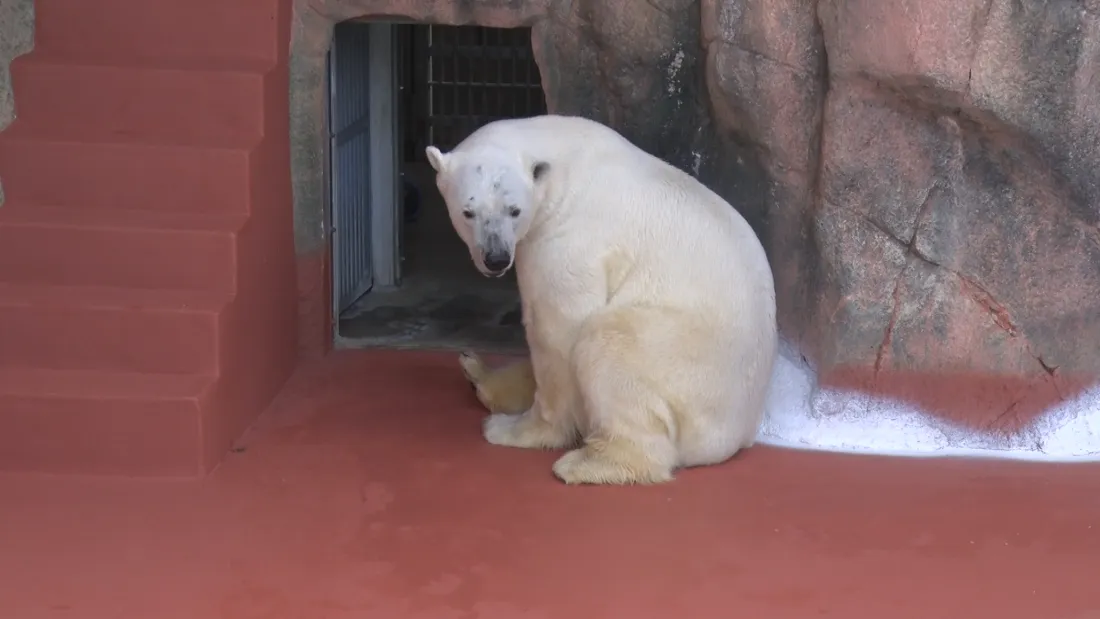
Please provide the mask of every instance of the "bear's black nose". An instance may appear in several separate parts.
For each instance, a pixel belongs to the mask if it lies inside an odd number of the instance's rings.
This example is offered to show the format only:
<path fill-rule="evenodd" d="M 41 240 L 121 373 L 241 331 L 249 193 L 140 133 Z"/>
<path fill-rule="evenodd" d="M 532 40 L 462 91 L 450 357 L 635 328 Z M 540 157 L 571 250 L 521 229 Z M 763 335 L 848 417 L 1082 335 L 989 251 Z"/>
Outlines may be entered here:
<path fill-rule="evenodd" d="M 505 251 L 491 251 L 484 254 L 484 264 L 487 270 L 494 274 L 499 274 L 508 268 L 511 262 L 511 255 Z"/>

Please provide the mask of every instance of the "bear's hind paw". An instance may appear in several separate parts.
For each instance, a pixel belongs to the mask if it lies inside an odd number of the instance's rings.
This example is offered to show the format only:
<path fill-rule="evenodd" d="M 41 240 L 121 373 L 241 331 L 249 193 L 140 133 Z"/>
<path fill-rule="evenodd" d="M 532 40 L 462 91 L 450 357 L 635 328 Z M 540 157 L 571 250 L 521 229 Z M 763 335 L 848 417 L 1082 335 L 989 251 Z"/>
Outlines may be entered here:
<path fill-rule="evenodd" d="M 478 383 L 482 380 L 486 372 L 484 364 L 479 355 L 471 351 L 463 351 L 459 356 L 459 364 L 466 379 L 476 387 Z"/>
<path fill-rule="evenodd" d="M 667 482 L 673 480 L 672 469 L 648 458 L 640 451 L 635 449 L 595 449 L 591 446 L 586 446 L 568 452 L 556 461 L 552 468 L 554 475 L 567 484 L 598 484 L 613 485 L 654 484 Z"/>

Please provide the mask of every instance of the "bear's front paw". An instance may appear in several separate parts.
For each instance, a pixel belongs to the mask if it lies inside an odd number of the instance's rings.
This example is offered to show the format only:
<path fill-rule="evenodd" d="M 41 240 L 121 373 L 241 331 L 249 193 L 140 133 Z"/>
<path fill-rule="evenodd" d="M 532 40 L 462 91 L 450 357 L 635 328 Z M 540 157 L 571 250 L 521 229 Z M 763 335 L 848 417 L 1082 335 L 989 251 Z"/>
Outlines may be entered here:
<path fill-rule="evenodd" d="M 556 449 L 566 447 L 575 443 L 576 438 L 572 432 L 552 426 L 533 413 L 529 411 L 520 415 L 504 414 L 493 414 L 486 417 L 483 423 L 483 437 L 491 444 L 512 447 L 536 449 Z"/>
<path fill-rule="evenodd" d="M 554 475 L 567 484 L 613 484 L 618 485 L 641 484 L 651 484 L 667 482 L 673 478 L 671 469 L 647 458 L 643 453 L 630 449 L 593 449 L 590 445 L 568 452 L 556 461 L 552 468 Z"/>
<path fill-rule="evenodd" d="M 502 414 L 492 414 L 485 418 L 483 424 L 483 435 L 487 442 L 495 445 L 517 447 L 527 447 L 519 439 L 517 429 L 521 416 Z"/>

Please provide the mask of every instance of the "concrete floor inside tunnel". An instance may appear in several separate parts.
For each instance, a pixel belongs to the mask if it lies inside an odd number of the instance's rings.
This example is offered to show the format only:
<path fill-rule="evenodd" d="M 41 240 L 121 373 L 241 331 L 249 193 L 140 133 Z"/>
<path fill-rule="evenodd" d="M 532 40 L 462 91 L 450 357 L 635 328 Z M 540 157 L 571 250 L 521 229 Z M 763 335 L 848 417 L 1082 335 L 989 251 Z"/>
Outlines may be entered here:
<path fill-rule="evenodd" d="M 455 350 L 471 348 L 484 352 L 522 353 L 526 348 L 520 314 L 518 290 L 514 272 L 500 278 L 487 278 L 477 271 L 465 246 L 454 230 L 434 182 L 434 173 L 426 163 L 407 165 L 406 177 L 415 188 L 418 202 L 414 218 L 405 222 L 403 238 L 403 280 L 400 287 L 370 291 L 341 314 L 336 345 L 343 348 L 383 347 L 388 348 Z"/>

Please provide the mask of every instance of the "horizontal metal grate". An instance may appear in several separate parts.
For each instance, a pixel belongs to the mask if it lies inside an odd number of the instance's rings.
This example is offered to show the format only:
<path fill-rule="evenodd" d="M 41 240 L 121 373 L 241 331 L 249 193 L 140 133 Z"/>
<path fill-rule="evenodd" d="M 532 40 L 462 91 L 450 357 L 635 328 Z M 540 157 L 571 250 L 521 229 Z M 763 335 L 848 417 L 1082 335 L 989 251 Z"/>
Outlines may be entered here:
<path fill-rule="evenodd" d="M 541 76 L 532 51 L 529 28 L 503 29 L 462 26 L 428 26 L 429 140 L 442 149 L 451 149 L 479 127 L 496 120 L 534 116 L 546 113 L 546 103 L 541 84 Z"/>

